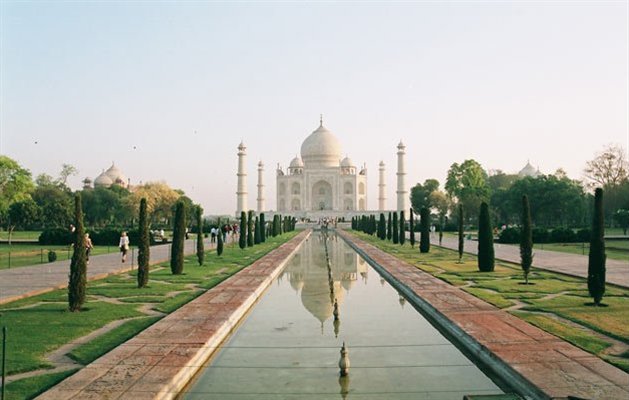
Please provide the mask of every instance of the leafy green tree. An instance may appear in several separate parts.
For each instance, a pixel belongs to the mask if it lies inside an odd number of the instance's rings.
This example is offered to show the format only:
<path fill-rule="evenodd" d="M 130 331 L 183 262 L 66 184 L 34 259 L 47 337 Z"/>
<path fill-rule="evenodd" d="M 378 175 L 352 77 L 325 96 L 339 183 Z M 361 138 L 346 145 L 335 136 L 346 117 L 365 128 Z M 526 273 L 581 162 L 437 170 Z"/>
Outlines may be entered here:
<path fill-rule="evenodd" d="M 592 222 L 590 248 L 588 262 L 588 288 L 590 296 L 592 297 L 596 306 L 599 306 L 605 292 L 606 260 L 604 234 L 603 189 L 597 188 L 595 191 L 595 196 L 594 213 Z"/>
<path fill-rule="evenodd" d="M 430 210 L 424 206 L 420 211 L 420 231 L 421 229 L 420 238 L 420 253 L 428 253 L 430 250 Z"/>
<path fill-rule="evenodd" d="M 398 244 L 399 242 L 398 218 L 398 216 L 397 212 L 393 213 L 392 226 L 392 243 L 394 244 Z"/>
<path fill-rule="evenodd" d="M 260 242 L 263 243 L 266 241 L 266 227 L 265 214 L 261 212 L 259 220 L 260 230 Z"/>
<path fill-rule="evenodd" d="M 458 210 L 458 251 L 459 259 L 458 263 L 462 263 L 462 259 L 464 250 L 464 218 L 463 205 L 459 203 Z"/>
<path fill-rule="evenodd" d="M 56 186 L 38 186 L 32 194 L 33 199 L 40 209 L 41 226 L 45 228 L 62 228 L 66 229 L 73 221 L 72 193 L 63 190 Z"/>
<path fill-rule="evenodd" d="M 4 225 L 6 221 L 7 214 L 9 207 L 12 203 L 29 199 L 30 195 L 34 188 L 30 171 L 20 166 L 18 162 L 4 155 L 0 155 L 0 222 Z"/>
<path fill-rule="evenodd" d="M 219 256 L 221 256 L 223 252 L 224 243 L 223 242 L 223 229 L 222 227 L 220 218 L 219 218 L 217 223 L 219 230 L 217 237 L 217 245 L 216 249 L 218 257 Z"/>
<path fill-rule="evenodd" d="M 400 210 L 400 218 L 399 237 L 399 241 L 400 245 L 404 245 L 405 241 L 405 221 L 404 210 Z"/>
<path fill-rule="evenodd" d="M 8 215 L 8 230 L 11 231 L 15 228 L 22 229 L 29 229 L 36 225 L 40 217 L 40 211 L 39 206 L 30 198 L 15 202 L 9 206 Z"/>
<path fill-rule="evenodd" d="M 203 209 L 199 205 L 196 209 L 196 220 L 197 218 L 196 224 L 198 229 L 197 240 L 197 257 L 199 265 L 203 265 L 204 261 L 204 254 L 205 256 L 203 237 L 203 217 L 202 219 Z"/>
<path fill-rule="evenodd" d="M 245 211 L 241 211 L 241 215 L 239 233 L 239 247 L 244 250 L 247 246 L 247 226 L 248 228 L 247 219 L 247 215 Z"/>
<path fill-rule="evenodd" d="M 429 209 L 434 206 L 431 202 L 431 194 L 439 189 L 439 182 L 435 179 L 426 179 L 423 184 L 417 183 L 411 190 L 410 198 L 413 209 L 420 210 L 424 207 L 429 208 Z"/>
<path fill-rule="evenodd" d="M 461 164 L 453 163 L 448 172 L 445 188 L 447 192 L 452 198 L 456 198 L 466 209 L 478 209 L 481 202 L 488 201 L 490 196 L 490 189 L 487 180 L 487 174 L 478 162 L 474 160 L 466 160 Z"/>
<path fill-rule="evenodd" d="M 532 228 L 531 218 L 528 198 L 525 194 L 522 198 L 521 228 L 520 252 L 521 260 L 521 265 L 524 275 L 525 283 L 528 283 L 528 275 L 529 275 L 533 260 L 533 251 Z"/>
<path fill-rule="evenodd" d="M 629 227 L 629 210 L 627 209 L 618 209 L 614 215 L 614 217 L 619 225 L 623 230 L 623 235 L 627 235 L 627 230 Z"/>
<path fill-rule="evenodd" d="M 414 215 L 413 208 L 410 208 L 409 220 L 410 238 L 410 243 L 413 248 L 414 248 L 415 240 L 415 228 Z"/>
<path fill-rule="evenodd" d="M 170 265 L 172 274 L 177 275 L 182 274 L 184 265 L 185 224 L 186 218 L 185 202 L 177 202 L 174 218 L 173 240 L 171 247 L 171 258 Z"/>
<path fill-rule="evenodd" d="M 489 212 L 489 208 L 487 202 L 482 202 L 480 207 L 478 239 L 478 267 L 480 272 L 489 272 L 494 271 L 495 262 L 494 258 L 493 235 Z"/>
<path fill-rule="evenodd" d="M 256 216 L 255 219 L 254 238 L 254 244 L 260 244 L 261 242 L 261 230 L 260 221 L 258 216 Z"/>
<path fill-rule="evenodd" d="M 139 214 L 139 232 L 138 255 L 138 274 L 137 276 L 138 288 L 143 288 L 147 286 L 149 275 L 150 243 L 149 230 L 146 199 L 141 199 Z"/>
<path fill-rule="evenodd" d="M 390 211 L 388 215 L 387 228 L 387 240 L 389 240 L 389 242 L 392 238 L 392 214 Z"/>
<path fill-rule="evenodd" d="M 87 258 L 85 240 L 84 236 L 85 234 L 83 222 L 83 217 L 80 194 L 75 194 L 75 217 L 74 224 L 75 228 L 73 240 L 74 249 L 70 265 L 70 270 L 68 290 L 69 311 L 73 312 L 80 311 L 82 306 L 85 302 Z"/>
<path fill-rule="evenodd" d="M 253 212 L 251 209 L 248 213 L 247 226 L 247 247 L 252 247 L 254 244 L 254 238 L 253 229 L 255 221 L 254 220 L 253 216 Z"/>

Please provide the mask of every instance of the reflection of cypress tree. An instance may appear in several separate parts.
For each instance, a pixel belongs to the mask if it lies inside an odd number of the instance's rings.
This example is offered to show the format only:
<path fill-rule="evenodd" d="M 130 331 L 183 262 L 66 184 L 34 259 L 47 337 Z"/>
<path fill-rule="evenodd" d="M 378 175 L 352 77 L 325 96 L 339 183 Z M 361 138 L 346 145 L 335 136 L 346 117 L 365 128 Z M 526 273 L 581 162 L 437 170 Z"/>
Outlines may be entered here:
<path fill-rule="evenodd" d="M 521 233 L 520 248 L 521 265 L 524 275 L 525 282 L 528 284 L 528 277 L 533 259 L 532 249 L 533 247 L 532 234 L 530 208 L 527 195 L 522 195 Z"/>
<path fill-rule="evenodd" d="M 479 218 L 478 245 L 478 267 L 480 272 L 490 272 L 494 270 L 494 261 L 493 234 L 491 224 L 488 205 L 485 201 L 481 203 Z"/>
<path fill-rule="evenodd" d="M 392 242 L 393 244 L 397 244 L 399 243 L 399 239 L 398 222 L 397 212 L 393 212 L 392 227 Z"/>
<path fill-rule="evenodd" d="M 605 292 L 606 260 L 604 236 L 603 190 L 598 187 L 595 191 L 594 215 L 593 215 L 588 265 L 588 287 L 589 293 L 592 297 L 596 306 L 599 306 Z"/>
<path fill-rule="evenodd" d="M 224 243 L 223 242 L 223 232 L 220 217 L 217 222 L 219 230 L 217 240 L 217 246 L 216 248 L 218 257 L 219 256 L 221 256 L 223 252 Z"/>
<path fill-rule="evenodd" d="M 204 259 L 204 254 L 203 231 L 203 221 L 202 216 L 203 210 L 200 205 L 197 208 L 197 226 L 198 230 L 197 241 L 197 257 L 199 265 L 203 265 Z"/>
<path fill-rule="evenodd" d="M 428 253 L 430 250 L 430 212 L 428 208 L 422 207 L 420 211 L 420 227 L 421 231 L 420 234 L 420 253 Z"/>
<path fill-rule="evenodd" d="M 387 235 L 386 233 L 387 240 L 391 240 L 392 238 L 392 216 L 390 211 L 388 215 L 387 228 Z"/>
<path fill-rule="evenodd" d="M 172 274 L 180 274 L 183 272 L 184 254 L 185 224 L 186 217 L 185 214 L 185 205 L 182 201 L 178 201 L 176 207 L 174 220 L 173 239 L 171 250 L 171 260 L 170 265 Z"/>
<path fill-rule="evenodd" d="M 399 224 L 400 222 L 399 237 L 399 242 L 402 246 L 405 242 L 405 221 L 404 210 L 400 210 L 400 219 Z"/>
<path fill-rule="evenodd" d="M 239 232 L 239 246 L 242 250 L 243 249 L 248 246 L 247 245 L 247 215 L 243 210 L 241 213 L 241 218 Z"/>
<path fill-rule="evenodd" d="M 255 220 L 254 237 L 254 244 L 260 244 L 261 242 L 260 222 L 258 217 L 256 216 Z"/>
<path fill-rule="evenodd" d="M 415 241 L 415 234 L 414 213 L 412 208 L 410 208 L 409 221 L 410 239 L 410 243 L 412 247 L 414 247 Z"/>
<path fill-rule="evenodd" d="M 253 247 L 254 243 L 253 230 L 254 225 L 253 212 L 251 209 L 248 213 L 247 224 L 247 247 Z"/>
<path fill-rule="evenodd" d="M 459 263 L 462 263 L 462 258 L 464 250 L 464 219 L 463 208 L 462 204 L 459 204 L 458 209 L 458 245 Z"/>
<path fill-rule="evenodd" d="M 259 220 L 260 232 L 260 243 L 264 243 L 266 240 L 266 227 L 265 214 L 261 212 Z"/>
<path fill-rule="evenodd" d="M 139 221 L 139 232 L 138 255 L 138 274 L 137 276 L 138 288 L 142 288 L 146 286 L 148 282 L 149 272 L 150 245 L 147 212 L 147 202 L 145 198 L 142 198 L 140 202 Z"/>
<path fill-rule="evenodd" d="M 73 241 L 74 249 L 73 254 L 71 259 L 68 292 L 69 311 L 73 312 L 80 311 L 85 301 L 87 259 L 85 243 L 82 206 L 81 201 L 81 196 L 77 193 L 75 196 L 75 228 Z"/>

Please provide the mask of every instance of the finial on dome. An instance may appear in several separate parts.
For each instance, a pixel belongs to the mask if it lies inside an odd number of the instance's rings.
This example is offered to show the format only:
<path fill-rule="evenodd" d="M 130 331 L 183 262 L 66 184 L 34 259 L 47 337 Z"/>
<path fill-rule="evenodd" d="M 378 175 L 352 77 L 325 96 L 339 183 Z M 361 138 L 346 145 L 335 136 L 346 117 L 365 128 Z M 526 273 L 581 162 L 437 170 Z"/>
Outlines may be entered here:
<path fill-rule="evenodd" d="M 324 115 L 320 114 L 320 126 L 323 126 L 323 116 Z"/>

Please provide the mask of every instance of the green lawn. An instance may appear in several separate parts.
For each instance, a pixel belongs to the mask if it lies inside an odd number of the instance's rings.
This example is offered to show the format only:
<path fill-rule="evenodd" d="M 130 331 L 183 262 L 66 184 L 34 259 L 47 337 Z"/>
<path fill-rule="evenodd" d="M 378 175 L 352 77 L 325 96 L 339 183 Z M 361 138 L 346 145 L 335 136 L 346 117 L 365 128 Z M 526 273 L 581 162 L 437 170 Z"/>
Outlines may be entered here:
<path fill-rule="evenodd" d="M 38 240 L 38 239 L 42 231 L 13 231 L 11 237 L 11 238 L 17 240 Z M 8 236 L 9 236 L 8 232 L 4 230 L 0 230 L 0 240 L 8 240 Z"/>
<path fill-rule="evenodd" d="M 535 249 L 563 252 L 567 253 L 583 255 L 589 255 L 589 243 L 548 243 L 546 244 L 535 244 Z M 629 261 L 629 240 L 606 240 L 605 243 L 606 250 L 605 251 L 608 258 L 618 260 Z"/>
<path fill-rule="evenodd" d="M 629 364 L 627 355 L 608 354 L 603 351 L 611 346 L 611 340 L 616 339 L 629 344 L 629 289 L 608 286 L 603 301 L 609 307 L 592 307 L 587 288 L 587 282 L 584 278 L 566 276 L 547 271 L 531 270 L 530 279 L 531 285 L 524 285 L 520 265 L 497 261 L 495 271 L 490 273 L 478 271 L 476 257 L 465 253 L 462 263 L 458 264 L 458 252 L 432 245 L 429 253 L 421 255 L 417 247 L 411 248 L 408 242 L 402 247 L 359 232 L 352 232 L 356 236 L 436 277 L 456 286 L 465 286 L 463 290 L 500 308 L 510 307 L 520 302 L 525 306 L 511 312 L 550 333 L 562 338 L 587 351 L 629 372 Z M 603 338 L 595 336 L 595 332 L 602 334 Z M 603 336 L 609 337 L 607 342 Z"/>
<path fill-rule="evenodd" d="M 168 262 L 151 268 L 148 288 L 137 289 L 136 277 L 137 271 L 108 277 L 101 280 L 88 282 L 87 301 L 82 312 L 72 313 L 67 311 L 67 290 L 59 290 L 5 304 L 0 305 L 0 326 L 8 327 L 7 364 L 7 375 L 33 370 L 50 368 L 50 364 L 45 359 L 46 354 L 116 320 L 133 318 L 120 326 L 72 350 L 68 356 L 82 363 L 88 363 L 132 337 L 160 318 L 148 316 L 140 311 L 140 307 L 147 305 L 154 310 L 168 314 L 175 310 L 295 236 L 297 231 L 273 238 L 268 238 L 265 243 L 242 250 L 233 245 L 228 245 L 220 258 L 214 250 L 206 252 L 204 265 L 199 266 L 195 255 L 187 257 L 183 275 L 171 275 Z M 51 386 L 64 378 L 64 374 L 51 374 L 50 377 L 17 381 L 11 384 L 9 399 L 33 398 L 46 385 Z M 115 303 L 103 301 L 111 298 Z"/>

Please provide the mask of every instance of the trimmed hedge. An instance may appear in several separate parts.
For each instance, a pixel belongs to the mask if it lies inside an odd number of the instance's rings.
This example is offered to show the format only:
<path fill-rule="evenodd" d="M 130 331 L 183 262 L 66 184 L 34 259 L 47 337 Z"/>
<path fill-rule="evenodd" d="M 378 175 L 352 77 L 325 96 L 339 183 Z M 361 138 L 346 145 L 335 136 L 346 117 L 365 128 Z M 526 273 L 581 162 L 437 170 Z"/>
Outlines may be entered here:
<path fill-rule="evenodd" d="M 568 228 L 556 228 L 551 231 L 549 231 L 543 228 L 534 228 L 532 231 L 533 243 L 576 243 L 589 242 L 591 235 L 591 231 L 588 229 L 581 229 L 576 232 L 572 229 Z M 503 230 L 500 234 L 498 240 L 499 243 L 510 244 L 514 244 L 519 243 L 520 233 L 520 228 L 516 227 L 510 227 Z"/>

